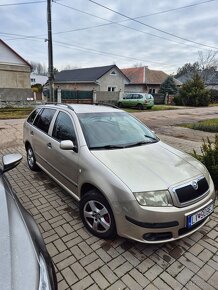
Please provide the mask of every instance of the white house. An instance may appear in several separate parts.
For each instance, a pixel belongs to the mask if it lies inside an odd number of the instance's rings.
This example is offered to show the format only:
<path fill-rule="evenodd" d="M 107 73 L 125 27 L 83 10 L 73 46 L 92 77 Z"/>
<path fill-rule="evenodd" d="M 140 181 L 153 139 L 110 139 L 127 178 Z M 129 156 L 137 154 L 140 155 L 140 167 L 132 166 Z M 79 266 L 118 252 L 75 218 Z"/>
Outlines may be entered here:
<path fill-rule="evenodd" d="M 33 72 L 30 74 L 31 86 L 37 84 L 41 84 L 42 86 L 48 81 L 48 77 L 43 75 L 39 75 Z"/>

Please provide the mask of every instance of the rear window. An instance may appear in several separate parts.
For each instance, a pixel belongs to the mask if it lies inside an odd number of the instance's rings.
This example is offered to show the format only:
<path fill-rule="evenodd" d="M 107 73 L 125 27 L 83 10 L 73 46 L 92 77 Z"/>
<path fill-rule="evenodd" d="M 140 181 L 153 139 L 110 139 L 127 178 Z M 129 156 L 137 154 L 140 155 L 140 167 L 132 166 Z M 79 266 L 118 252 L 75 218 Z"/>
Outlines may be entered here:
<path fill-rule="evenodd" d="M 36 116 L 39 112 L 41 109 L 42 108 L 38 108 L 34 110 L 30 115 L 27 120 L 28 123 L 32 124 Z"/>
<path fill-rule="evenodd" d="M 51 109 L 43 109 L 42 112 L 39 113 L 35 119 L 34 124 L 35 126 L 41 130 L 46 133 L 48 133 L 49 127 L 53 117 L 56 111 L 57 110 Z"/>

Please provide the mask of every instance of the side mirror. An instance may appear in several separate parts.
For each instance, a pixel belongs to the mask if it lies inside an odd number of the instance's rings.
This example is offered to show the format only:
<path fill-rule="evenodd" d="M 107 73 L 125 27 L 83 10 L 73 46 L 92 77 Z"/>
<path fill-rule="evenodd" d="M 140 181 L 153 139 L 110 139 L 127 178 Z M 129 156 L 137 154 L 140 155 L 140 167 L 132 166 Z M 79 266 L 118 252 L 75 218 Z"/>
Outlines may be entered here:
<path fill-rule="evenodd" d="M 22 155 L 18 153 L 16 154 L 12 154 L 4 155 L 2 159 L 3 164 L 3 168 L 2 173 L 6 172 L 14 168 L 19 164 L 22 159 Z"/>
<path fill-rule="evenodd" d="M 64 140 L 60 142 L 60 148 L 63 150 L 72 150 L 76 152 L 77 152 L 77 148 L 71 140 Z"/>

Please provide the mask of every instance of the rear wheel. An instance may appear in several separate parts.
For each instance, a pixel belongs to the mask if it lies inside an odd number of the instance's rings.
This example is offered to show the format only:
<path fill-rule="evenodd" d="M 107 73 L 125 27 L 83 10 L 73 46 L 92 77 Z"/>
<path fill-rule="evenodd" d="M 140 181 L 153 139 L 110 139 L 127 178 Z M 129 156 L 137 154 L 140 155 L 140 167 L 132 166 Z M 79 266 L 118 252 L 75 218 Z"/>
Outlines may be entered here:
<path fill-rule="evenodd" d="M 28 144 L 27 151 L 27 161 L 29 168 L 33 171 L 39 171 L 39 167 L 37 166 L 35 157 L 32 147 L 29 145 Z"/>
<path fill-rule="evenodd" d="M 105 198 L 96 190 L 91 190 L 84 195 L 80 202 L 80 214 L 83 222 L 88 231 L 94 235 L 100 238 L 109 239 L 116 237 L 116 227 L 114 217 L 110 206 Z"/>

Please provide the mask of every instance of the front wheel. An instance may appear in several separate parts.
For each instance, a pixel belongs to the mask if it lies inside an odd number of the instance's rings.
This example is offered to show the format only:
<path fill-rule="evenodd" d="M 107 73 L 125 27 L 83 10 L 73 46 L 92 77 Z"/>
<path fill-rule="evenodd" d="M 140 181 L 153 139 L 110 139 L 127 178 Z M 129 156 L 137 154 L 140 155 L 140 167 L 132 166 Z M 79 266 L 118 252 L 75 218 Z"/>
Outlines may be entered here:
<path fill-rule="evenodd" d="M 137 109 L 142 110 L 144 109 L 143 105 L 139 103 L 138 105 L 137 103 Z"/>
<path fill-rule="evenodd" d="M 35 157 L 32 147 L 29 145 L 28 144 L 27 151 L 27 161 L 29 168 L 33 171 L 39 171 L 39 167 L 37 166 Z"/>
<path fill-rule="evenodd" d="M 84 195 L 80 202 L 80 214 L 83 222 L 88 231 L 99 238 L 110 239 L 114 238 L 116 235 L 116 227 L 115 222 L 111 208 L 106 199 L 96 190 L 91 190 Z"/>
<path fill-rule="evenodd" d="M 124 107 L 123 106 L 121 102 L 118 102 L 118 107 L 120 108 Z"/>

